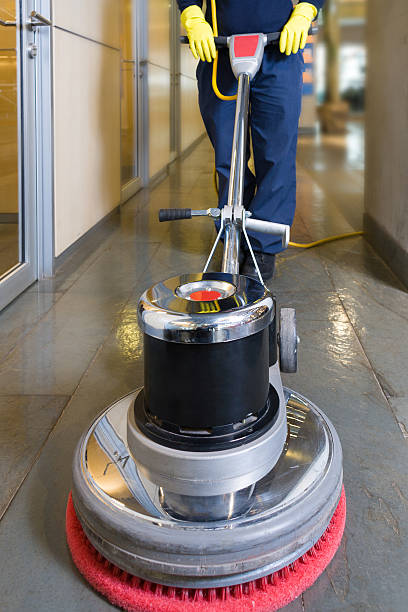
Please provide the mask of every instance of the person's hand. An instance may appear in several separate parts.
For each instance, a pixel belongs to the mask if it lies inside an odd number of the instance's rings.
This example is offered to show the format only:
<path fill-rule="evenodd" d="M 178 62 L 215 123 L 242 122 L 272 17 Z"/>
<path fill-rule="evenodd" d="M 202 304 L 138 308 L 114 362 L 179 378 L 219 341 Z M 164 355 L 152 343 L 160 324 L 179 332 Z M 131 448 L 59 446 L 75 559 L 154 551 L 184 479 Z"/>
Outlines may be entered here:
<path fill-rule="evenodd" d="M 289 20 L 284 27 L 280 39 L 280 51 L 288 56 L 292 53 L 296 54 L 300 49 L 304 49 L 308 37 L 308 33 L 312 22 L 317 14 L 317 10 L 314 5 L 306 2 L 301 2 L 295 6 L 295 7 Z"/>
<path fill-rule="evenodd" d="M 216 50 L 214 40 L 213 30 L 206 20 L 202 11 L 198 5 L 191 5 L 184 10 L 181 15 L 181 22 L 187 33 L 192 53 L 195 58 L 210 62 L 216 57 Z"/>

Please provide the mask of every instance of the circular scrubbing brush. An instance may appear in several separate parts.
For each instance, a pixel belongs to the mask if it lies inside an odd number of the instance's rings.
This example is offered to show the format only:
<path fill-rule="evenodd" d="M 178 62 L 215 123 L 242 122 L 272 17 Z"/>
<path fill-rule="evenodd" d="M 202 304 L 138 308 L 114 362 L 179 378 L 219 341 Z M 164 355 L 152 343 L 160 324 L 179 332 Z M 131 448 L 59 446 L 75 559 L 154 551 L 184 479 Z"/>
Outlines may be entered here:
<path fill-rule="evenodd" d="M 344 530 L 346 515 L 346 502 L 344 487 L 337 508 L 326 530 L 322 536 L 310 550 L 288 566 L 266 577 L 235 586 L 206 589 L 187 589 L 164 586 L 147 581 L 131 575 L 115 566 L 98 553 L 87 538 L 76 515 L 71 495 L 69 497 L 66 515 L 66 529 L 68 545 L 74 562 L 81 573 L 94 589 L 102 594 L 114 605 L 130 612 L 196 612 L 200 611 L 239 612 L 251 611 L 264 612 L 272 612 L 281 608 L 289 603 L 311 586 L 331 561 L 340 544 Z"/>

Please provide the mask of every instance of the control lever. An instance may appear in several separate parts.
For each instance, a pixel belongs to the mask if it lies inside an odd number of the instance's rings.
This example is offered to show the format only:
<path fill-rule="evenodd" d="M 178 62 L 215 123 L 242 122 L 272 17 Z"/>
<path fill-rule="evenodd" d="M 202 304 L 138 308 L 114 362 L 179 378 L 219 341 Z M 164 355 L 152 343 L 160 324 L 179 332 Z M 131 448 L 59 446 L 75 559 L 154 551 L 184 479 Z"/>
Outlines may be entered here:
<path fill-rule="evenodd" d="M 159 221 L 161 222 L 177 220 L 186 219 L 190 219 L 196 216 L 205 216 L 213 218 L 218 218 L 221 214 L 221 210 L 217 208 L 210 208 L 206 210 L 193 210 L 189 208 L 181 209 L 176 208 L 172 209 L 159 209 Z"/>
<path fill-rule="evenodd" d="M 271 234 L 275 235 L 280 236 L 282 242 L 282 246 L 285 250 L 288 246 L 290 237 L 290 226 L 283 224 L 272 222 L 256 219 L 246 217 L 245 224 L 245 228 L 256 232 Z"/>

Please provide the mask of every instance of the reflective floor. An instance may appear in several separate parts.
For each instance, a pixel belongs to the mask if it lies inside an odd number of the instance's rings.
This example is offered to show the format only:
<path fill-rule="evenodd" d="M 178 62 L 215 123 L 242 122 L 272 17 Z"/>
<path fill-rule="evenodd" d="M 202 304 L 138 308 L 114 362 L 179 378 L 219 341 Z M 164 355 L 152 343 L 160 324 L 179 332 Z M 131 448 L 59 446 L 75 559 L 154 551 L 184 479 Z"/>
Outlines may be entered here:
<path fill-rule="evenodd" d="M 99 410 L 143 383 L 142 344 L 136 316 L 137 298 L 148 285 L 181 272 L 201 270 L 213 236 L 212 223 L 203 218 L 162 225 L 156 221 L 159 207 L 173 206 L 205 208 L 216 203 L 212 188 L 212 153 L 204 140 L 187 159 L 174 165 L 170 176 L 153 190 L 139 193 L 74 255 L 64 261 L 54 279 L 35 284 L 0 315 L 0 436 L 1 462 L 0 583 L 2 611 L 107 611 L 113 608 L 92 591 L 78 575 L 67 552 L 64 533 L 64 511 L 71 484 L 71 457 L 80 435 Z M 408 593 L 405 564 L 408 557 L 408 378 L 405 371 L 408 353 L 408 293 L 363 238 L 358 237 L 306 251 L 290 249 L 279 257 L 273 288 L 281 305 L 296 306 L 301 342 L 299 352 L 299 373 L 285 376 L 284 383 L 309 398 L 327 413 L 340 435 L 344 453 L 344 477 L 348 501 L 348 520 L 342 545 L 330 567 L 310 590 L 285 610 L 293 612 L 376 611 L 405 612 Z M 319 144 L 310 136 L 301 138 L 299 153 L 299 203 L 292 237 L 299 242 L 361 228 L 362 202 L 362 161 L 357 143 L 361 135 L 358 124 L 351 125 L 348 138 L 322 139 Z"/>

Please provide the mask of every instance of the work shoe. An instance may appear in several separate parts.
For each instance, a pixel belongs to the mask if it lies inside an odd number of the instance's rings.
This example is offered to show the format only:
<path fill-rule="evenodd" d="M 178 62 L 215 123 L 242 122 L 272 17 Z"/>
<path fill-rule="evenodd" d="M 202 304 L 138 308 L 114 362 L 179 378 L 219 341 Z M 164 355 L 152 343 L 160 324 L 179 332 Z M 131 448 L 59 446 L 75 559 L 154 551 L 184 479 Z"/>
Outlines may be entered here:
<path fill-rule="evenodd" d="M 261 252 L 254 252 L 255 257 L 261 274 L 264 281 L 272 279 L 273 277 L 275 265 L 275 255 Z M 250 253 L 248 252 L 245 260 L 239 272 L 243 275 L 257 279 L 259 278 L 253 261 Z"/>

